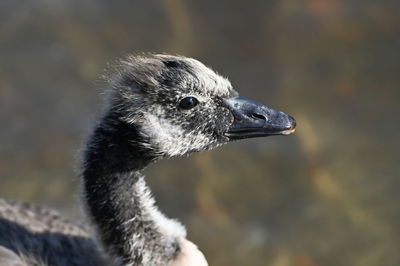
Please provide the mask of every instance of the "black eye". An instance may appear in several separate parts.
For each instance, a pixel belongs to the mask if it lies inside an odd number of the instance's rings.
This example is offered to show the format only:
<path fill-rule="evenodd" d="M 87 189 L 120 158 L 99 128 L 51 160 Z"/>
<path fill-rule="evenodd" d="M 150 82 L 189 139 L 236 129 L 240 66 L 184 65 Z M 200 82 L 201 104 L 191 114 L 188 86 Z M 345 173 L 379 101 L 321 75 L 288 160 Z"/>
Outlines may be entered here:
<path fill-rule="evenodd" d="M 186 110 L 190 109 L 196 106 L 199 102 L 195 97 L 193 97 L 189 96 L 191 97 L 186 97 L 181 100 L 179 104 L 179 107 Z"/>

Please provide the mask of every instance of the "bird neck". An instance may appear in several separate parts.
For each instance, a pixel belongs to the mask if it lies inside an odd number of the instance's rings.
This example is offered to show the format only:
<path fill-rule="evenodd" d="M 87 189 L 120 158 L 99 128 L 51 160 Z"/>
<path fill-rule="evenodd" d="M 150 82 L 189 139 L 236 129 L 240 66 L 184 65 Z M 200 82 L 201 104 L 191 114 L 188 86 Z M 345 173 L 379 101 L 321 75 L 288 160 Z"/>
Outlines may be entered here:
<path fill-rule="evenodd" d="M 180 224 L 165 217 L 157 208 L 143 177 L 139 172 L 151 162 L 159 159 L 145 145 L 141 145 L 143 140 L 135 126 L 118 120 L 114 113 L 103 118 L 100 124 L 96 126 L 84 153 L 83 180 L 84 197 L 87 207 L 100 239 L 106 250 L 114 259 L 118 259 L 122 264 L 143 265 L 164 265 L 175 257 L 179 251 L 178 238 L 185 236 L 185 230 Z"/>

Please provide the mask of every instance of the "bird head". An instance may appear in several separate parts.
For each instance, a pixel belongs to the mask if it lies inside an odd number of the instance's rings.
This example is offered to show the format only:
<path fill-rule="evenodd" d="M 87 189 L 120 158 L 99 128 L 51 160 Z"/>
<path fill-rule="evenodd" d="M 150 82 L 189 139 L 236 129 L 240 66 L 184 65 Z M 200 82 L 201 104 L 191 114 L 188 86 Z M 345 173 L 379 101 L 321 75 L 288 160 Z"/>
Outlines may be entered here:
<path fill-rule="evenodd" d="M 285 113 L 277 111 L 259 103 L 240 96 L 227 79 L 221 76 L 195 59 L 179 56 L 163 55 L 131 56 L 120 62 L 110 79 L 110 110 L 119 114 L 119 120 L 135 128 L 140 134 L 140 144 L 163 156 L 168 157 L 188 154 L 192 152 L 210 149 L 233 140 L 256 137 L 276 135 L 287 135 L 294 132 L 296 124 L 294 119 Z"/>

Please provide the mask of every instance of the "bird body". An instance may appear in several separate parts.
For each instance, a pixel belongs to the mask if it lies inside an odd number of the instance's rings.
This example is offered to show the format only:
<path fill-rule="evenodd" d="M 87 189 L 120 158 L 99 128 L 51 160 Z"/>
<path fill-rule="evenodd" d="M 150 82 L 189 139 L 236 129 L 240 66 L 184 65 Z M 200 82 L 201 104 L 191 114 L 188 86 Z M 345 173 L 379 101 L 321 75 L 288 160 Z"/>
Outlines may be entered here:
<path fill-rule="evenodd" d="M 60 216 L 58 212 L 38 205 L 17 201 L 0 199 L 0 266 L 45 266 L 49 265 L 66 266 L 79 266 L 83 265 L 92 266 L 102 265 L 105 260 L 102 256 L 100 249 L 93 239 L 89 229 L 84 226 L 70 221 Z"/>
<path fill-rule="evenodd" d="M 205 258 L 195 245 L 186 239 L 186 229 L 178 221 L 168 218 L 158 209 L 141 172 L 146 166 L 163 158 L 186 155 L 194 152 L 207 150 L 237 139 L 262 136 L 291 134 L 296 124 L 290 116 L 239 96 L 228 81 L 198 61 L 187 57 L 165 55 L 131 56 L 120 62 L 109 78 L 107 94 L 107 105 L 87 141 L 83 152 L 82 173 L 83 202 L 92 226 L 85 227 L 66 220 L 54 212 L 34 205 L 5 200 L 0 200 L 0 262 L 5 261 L 10 265 L 62 265 L 119 265 L 174 266 L 185 265 L 202 266 L 207 265 Z"/>

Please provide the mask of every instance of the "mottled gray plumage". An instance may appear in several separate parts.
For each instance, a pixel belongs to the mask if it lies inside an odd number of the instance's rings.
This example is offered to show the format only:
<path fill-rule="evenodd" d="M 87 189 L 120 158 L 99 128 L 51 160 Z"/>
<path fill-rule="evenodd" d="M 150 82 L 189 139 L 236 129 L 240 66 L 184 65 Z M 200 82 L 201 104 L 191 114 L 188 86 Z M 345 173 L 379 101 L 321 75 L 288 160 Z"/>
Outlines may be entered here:
<path fill-rule="evenodd" d="M 0 199 L 0 266 L 51 265 L 69 266 L 76 265 L 100 265 L 103 260 L 99 248 L 93 240 L 89 230 L 81 225 L 76 224 L 60 216 L 57 212 L 37 205 L 10 200 Z M 90 257 L 86 254 L 92 254 Z"/>
<path fill-rule="evenodd" d="M 207 150 L 235 139 L 267 135 L 288 134 L 294 131 L 294 120 L 282 112 L 278 112 L 239 97 L 227 79 L 220 76 L 196 60 L 180 56 L 160 55 L 132 56 L 122 61 L 108 77 L 107 105 L 87 141 L 83 153 L 82 173 L 83 201 L 92 225 L 91 230 L 60 217 L 56 212 L 30 204 L 0 199 L 0 265 L 145 265 L 156 266 L 187 265 L 187 261 L 199 261 L 199 265 L 207 265 L 200 252 L 191 260 L 184 260 L 196 248 L 187 241 L 185 228 L 178 222 L 167 218 L 156 207 L 141 172 L 150 163 L 166 157 L 186 155 L 193 152 Z"/>

